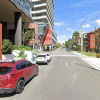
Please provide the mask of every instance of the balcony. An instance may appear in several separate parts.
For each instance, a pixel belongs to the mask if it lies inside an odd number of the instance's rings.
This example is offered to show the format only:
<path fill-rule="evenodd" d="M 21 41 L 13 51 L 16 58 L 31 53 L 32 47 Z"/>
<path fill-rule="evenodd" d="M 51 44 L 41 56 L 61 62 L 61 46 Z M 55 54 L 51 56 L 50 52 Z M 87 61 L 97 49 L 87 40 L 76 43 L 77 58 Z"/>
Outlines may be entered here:
<path fill-rule="evenodd" d="M 46 15 L 42 15 L 40 16 L 36 16 L 32 17 L 33 20 L 42 19 L 48 19 Z"/>
<path fill-rule="evenodd" d="M 35 3 L 34 8 L 47 6 L 47 3 L 43 3 L 39 4 L 36 4 Z"/>
<path fill-rule="evenodd" d="M 43 13 L 47 13 L 47 10 L 45 9 L 41 9 L 43 10 L 36 10 L 30 12 L 33 14 Z"/>

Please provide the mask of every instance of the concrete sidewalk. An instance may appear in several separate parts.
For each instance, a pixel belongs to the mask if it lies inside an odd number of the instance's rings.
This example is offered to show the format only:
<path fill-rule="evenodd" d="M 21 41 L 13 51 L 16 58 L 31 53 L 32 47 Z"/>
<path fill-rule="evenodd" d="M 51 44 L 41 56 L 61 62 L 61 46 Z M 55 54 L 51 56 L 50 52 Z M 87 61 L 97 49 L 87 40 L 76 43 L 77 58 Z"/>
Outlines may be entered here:
<path fill-rule="evenodd" d="M 89 57 L 85 55 L 82 55 L 81 57 L 81 53 L 78 53 L 74 51 L 72 52 L 75 54 L 84 61 L 86 62 L 95 68 L 95 69 L 100 70 L 100 58 L 93 57 Z"/>

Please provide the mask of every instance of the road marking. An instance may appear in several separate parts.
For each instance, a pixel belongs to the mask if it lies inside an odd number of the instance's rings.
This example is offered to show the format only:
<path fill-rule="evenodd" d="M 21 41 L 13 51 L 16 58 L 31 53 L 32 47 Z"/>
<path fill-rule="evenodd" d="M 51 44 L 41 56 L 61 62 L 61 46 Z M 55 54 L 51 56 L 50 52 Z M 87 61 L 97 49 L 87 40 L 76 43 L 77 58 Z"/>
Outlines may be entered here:
<path fill-rule="evenodd" d="M 66 68 L 68 64 L 67 63 L 66 61 Z"/>
<path fill-rule="evenodd" d="M 60 57 L 58 56 L 65 57 L 76 57 L 76 55 L 49 55 L 51 56 L 55 56 Z"/>

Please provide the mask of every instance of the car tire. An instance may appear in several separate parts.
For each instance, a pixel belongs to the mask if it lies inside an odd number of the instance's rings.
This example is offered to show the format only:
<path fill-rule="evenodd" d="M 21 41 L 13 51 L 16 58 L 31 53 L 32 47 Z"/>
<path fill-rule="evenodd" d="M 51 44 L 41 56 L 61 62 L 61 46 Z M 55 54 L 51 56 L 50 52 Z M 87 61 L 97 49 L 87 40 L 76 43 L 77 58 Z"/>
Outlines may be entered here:
<path fill-rule="evenodd" d="M 35 76 L 38 76 L 39 69 L 40 68 L 36 67 L 35 74 Z"/>
<path fill-rule="evenodd" d="M 19 80 L 19 81 L 16 88 L 16 93 L 19 94 L 24 90 L 24 86 L 25 84 L 24 80 L 20 79 L 22 80 Z"/>
<path fill-rule="evenodd" d="M 51 62 L 51 57 L 50 60 L 49 62 Z"/>
<path fill-rule="evenodd" d="M 48 65 L 48 61 L 47 60 L 46 65 Z"/>

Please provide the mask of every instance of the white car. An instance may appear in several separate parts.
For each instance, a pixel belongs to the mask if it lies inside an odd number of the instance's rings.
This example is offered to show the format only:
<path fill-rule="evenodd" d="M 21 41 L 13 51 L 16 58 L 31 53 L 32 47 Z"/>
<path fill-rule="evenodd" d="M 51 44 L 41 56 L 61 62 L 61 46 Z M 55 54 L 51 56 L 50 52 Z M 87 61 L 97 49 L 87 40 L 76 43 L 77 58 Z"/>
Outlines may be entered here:
<path fill-rule="evenodd" d="M 43 63 L 48 64 L 49 61 L 51 61 L 51 58 L 49 54 L 40 54 L 37 56 L 36 63 L 38 64 L 42 64 Z"/>

